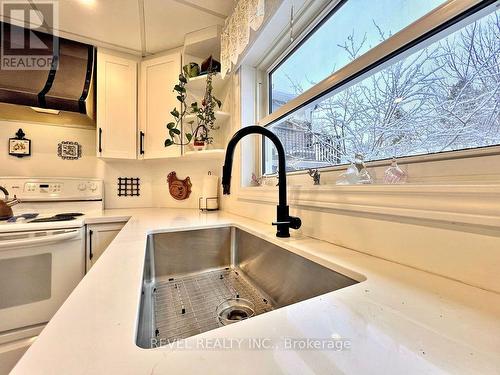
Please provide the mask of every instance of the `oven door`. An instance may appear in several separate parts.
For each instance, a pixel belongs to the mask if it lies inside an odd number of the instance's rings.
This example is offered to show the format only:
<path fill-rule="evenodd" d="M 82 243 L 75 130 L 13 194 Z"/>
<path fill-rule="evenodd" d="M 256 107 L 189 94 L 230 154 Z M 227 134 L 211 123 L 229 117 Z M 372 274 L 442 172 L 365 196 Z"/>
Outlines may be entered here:
<path fill-rule="evenodd" d="M 85 268 L 84 249 L 84 233 L 83 228 L 72 228 L 70 229 L 60 229 L 0 234 L 0 332 L 42 323 L 48 322 L 83 277 Z"/>

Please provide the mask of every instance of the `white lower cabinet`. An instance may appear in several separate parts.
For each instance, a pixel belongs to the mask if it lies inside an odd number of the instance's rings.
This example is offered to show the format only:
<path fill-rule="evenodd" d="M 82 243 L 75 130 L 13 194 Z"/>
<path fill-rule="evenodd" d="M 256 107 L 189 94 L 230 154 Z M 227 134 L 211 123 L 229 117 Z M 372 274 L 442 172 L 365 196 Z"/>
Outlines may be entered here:
<path fill-rule="evenodd" d="M 96 262 L 123 227 L 126 222 L 120 222 L 116 223 L 92 224 L 86 226 L 86 271 L 88 272 L 90 269 Z"/>
<path fill-rule="evenodd" d="M 8 332 L 0 335 L 0 375 L 8 375 L 13 368 L 36 339 L 44 327 L 46 325 L 39 325 L 37 326 Z"/>

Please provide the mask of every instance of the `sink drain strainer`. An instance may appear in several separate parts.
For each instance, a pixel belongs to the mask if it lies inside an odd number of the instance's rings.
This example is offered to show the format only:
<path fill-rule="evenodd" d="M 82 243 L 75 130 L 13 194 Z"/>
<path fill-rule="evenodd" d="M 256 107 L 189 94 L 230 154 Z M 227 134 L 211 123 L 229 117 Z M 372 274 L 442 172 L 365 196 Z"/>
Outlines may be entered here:
<path fill-rule="evenodd" d="M 216 313 L 220 323 L 226 325 L 234 323 L 251 317 L 255 314 L 254 309 L 254 305 L 249 301 L 245 299 L 239 298 L 232 298 L 226 300 L 219 304 L 216 310 Z"/>

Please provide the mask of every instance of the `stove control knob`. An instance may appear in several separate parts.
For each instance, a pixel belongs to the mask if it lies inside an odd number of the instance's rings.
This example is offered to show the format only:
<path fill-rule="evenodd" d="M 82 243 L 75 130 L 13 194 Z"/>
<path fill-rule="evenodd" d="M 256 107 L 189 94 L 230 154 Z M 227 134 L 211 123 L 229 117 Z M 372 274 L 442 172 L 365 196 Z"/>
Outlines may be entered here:
<path fill-rule="evenodd" d="M 83 191 L 85 191 L 87 187 L 85 183 L 80 183 L 78 186 L 78 190 Z"/>
<path fill-rule="evenodd" d="M 88 186 L 91 191 L 94 192 L 97 190 L 97 184 L 95 183 L 89 183 Z"/>

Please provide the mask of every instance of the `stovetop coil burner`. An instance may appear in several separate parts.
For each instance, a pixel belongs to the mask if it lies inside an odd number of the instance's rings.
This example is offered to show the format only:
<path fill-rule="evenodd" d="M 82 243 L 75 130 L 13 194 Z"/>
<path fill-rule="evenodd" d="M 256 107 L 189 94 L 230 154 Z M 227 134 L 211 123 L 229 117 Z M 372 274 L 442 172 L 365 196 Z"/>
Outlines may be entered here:
<path fill-rule="evenodd" d="M 67 221 L 75 220 L 76 218 L 77 217 L 85 215 L 82 213 L 61 213 L 55 215 L 51 217 L 42 218 L 31 220 L 30 223 L 52 222 Z"/>
<path fill-rule="evenodd" d="M 35 219 L 30 221 L 30 223 L 53 222 L 66 221 L 76 220 L 74 219 L 77 219 L 73 216 L 51 216 L 53 217 Z"/>

